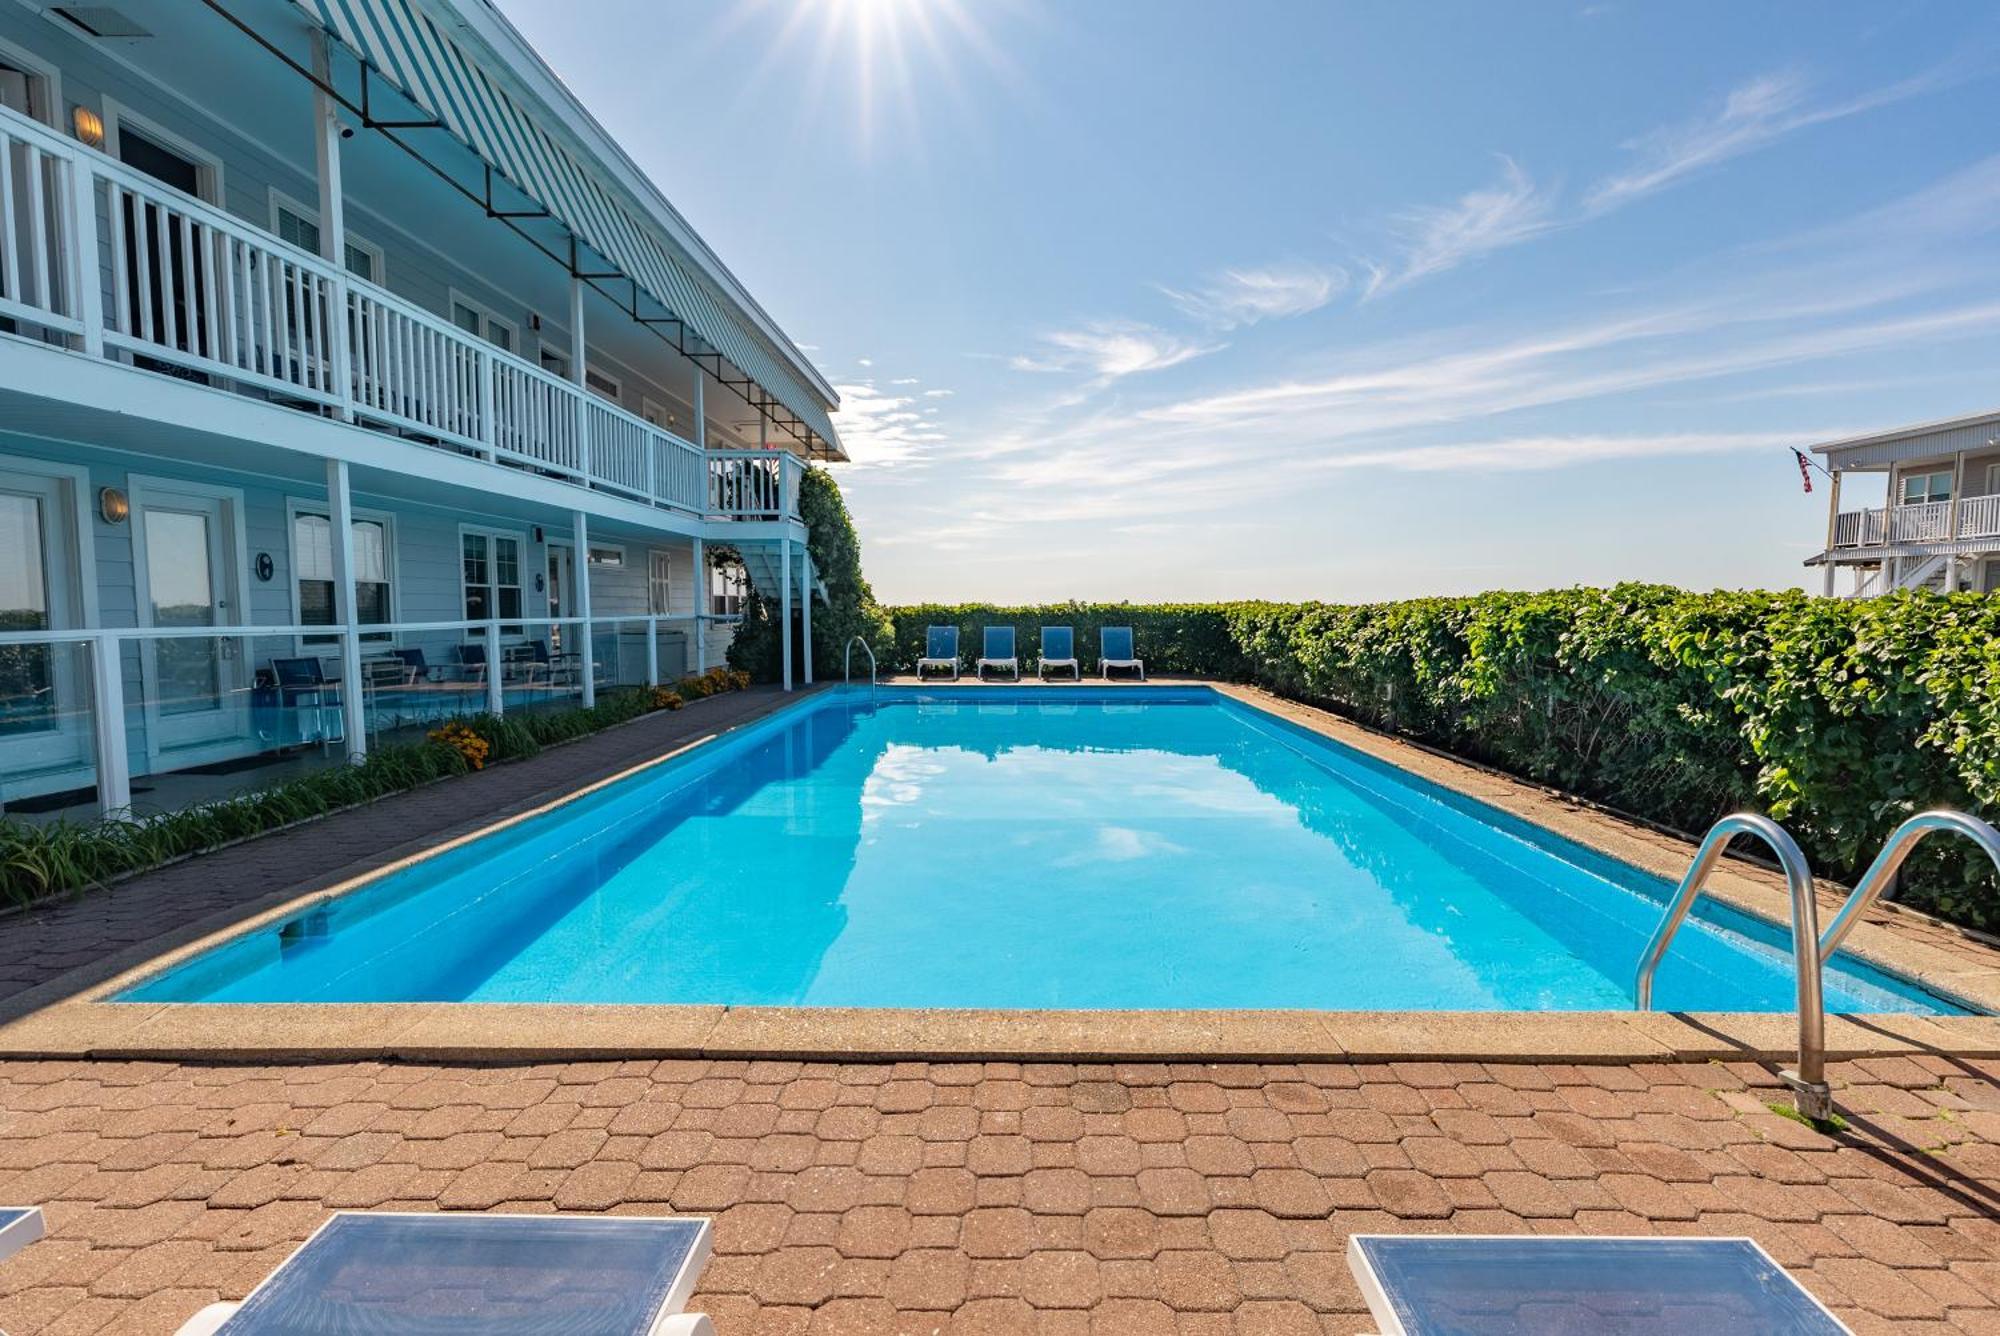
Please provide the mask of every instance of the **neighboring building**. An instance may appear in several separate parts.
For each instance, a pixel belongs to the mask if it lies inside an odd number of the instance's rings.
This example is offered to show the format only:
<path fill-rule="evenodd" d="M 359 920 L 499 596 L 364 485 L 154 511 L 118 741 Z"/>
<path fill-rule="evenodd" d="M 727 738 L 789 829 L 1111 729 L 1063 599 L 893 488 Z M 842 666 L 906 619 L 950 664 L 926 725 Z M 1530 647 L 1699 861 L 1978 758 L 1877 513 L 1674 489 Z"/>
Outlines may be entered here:
<path fill-rule="evenodd" d="M 1824 593 L 1835 594 L 1837 567 L 1852 572 L 1851 595 L 1865 596 L 1914 587 L 1992 592 L 2000 588 L 2000 410 L 1813 445 L 1831 472 L 1826 550 L 1806 562 L 1824 568 Z M 1841 511 L 1842 480 L 1853 474 L 1886 474 L 1886 506 Z"/>
<path fill-rule="evenodd" d="M 0 807 L 18 813 L 177 805 L 471 709 L 516 710 L 717 663 L 747 576 L 809 639 L 813 587 L 796 500 L 804 460 L 843 458 L 830 417 L 837 395 L 643 174 L 485 0 L 187 0 L 56 6 L 0 0 Z M 745 154 L 742 182 L 780 210 L 805 208 Z M 743 566 L 714 567 L 707 550 L 724 543 Z M 720 132 L 692 106 L 679 130 Z"/>

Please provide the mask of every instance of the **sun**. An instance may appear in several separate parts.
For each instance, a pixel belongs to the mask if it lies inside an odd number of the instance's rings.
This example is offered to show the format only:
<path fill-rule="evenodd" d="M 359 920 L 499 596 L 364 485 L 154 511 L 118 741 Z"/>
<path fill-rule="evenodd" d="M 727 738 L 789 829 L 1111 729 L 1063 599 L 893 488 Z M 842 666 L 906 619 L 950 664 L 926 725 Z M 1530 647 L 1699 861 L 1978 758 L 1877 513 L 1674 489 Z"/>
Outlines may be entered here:
<path fill-rule="evenodd" d="M 999 76 L 1000 83 L 1018 86 L 1020 80 L 988 32 L 981 18 L 1022 10 L 1038 0 L 979 0 L 977 15 L 970 0 L 762 0 L 737 11 L 736 28 L 751 11 L 782 13 L 778 35 L 765 52 L 752 84 L 764 90 L 795 85 L 802 119 L 816 122 L 830 113 L 851 118 L 858 148 L 868 155 L 890 127 L 914 136 L 925 121 L 925 98 L 943 94 L 968 113 L 967 76 L 976 71 Z M 807 67 L 802 81 L 796 71 L 800 61 Z"/>

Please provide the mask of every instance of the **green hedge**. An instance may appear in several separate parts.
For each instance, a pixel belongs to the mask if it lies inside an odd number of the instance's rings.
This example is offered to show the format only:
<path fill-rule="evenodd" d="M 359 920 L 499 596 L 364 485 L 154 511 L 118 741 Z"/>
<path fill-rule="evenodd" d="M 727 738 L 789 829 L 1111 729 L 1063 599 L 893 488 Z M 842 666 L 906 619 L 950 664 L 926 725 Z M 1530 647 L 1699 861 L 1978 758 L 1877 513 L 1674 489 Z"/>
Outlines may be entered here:
<path fill-rule="evenodd" d="M 1015 624 L 1030 673 L 1041 624 L 1075 624 L 1088 667 L 1101 624 L 1132 624 L 1149 669 L 1247 681 L 1684 830 L 1698 831 L 1731 808 L 1768 811 L 1797 836 L 1822 874 L 1852 880 L 1901 818 L 1931 805 L 1953 805 L 1991 816 L 2000 801 L 2000 598 L 1915 592 L 1872 600 L 1830 600 L 1794 592 L 1696 593 L 1661 586 L 1627 585 L 1360 605 L 1242 603 L 1203 605 L 916 606 L 892 609 L 899 670 L 915 664 L 927 623 L 957 622 L 969 660 L 985 624 Z M 1989 867 L 1960 841 L 1930 840 L 1908 869 L 1903 899 L 1975 927 L 2000 929 L 2000 893 Z"/>

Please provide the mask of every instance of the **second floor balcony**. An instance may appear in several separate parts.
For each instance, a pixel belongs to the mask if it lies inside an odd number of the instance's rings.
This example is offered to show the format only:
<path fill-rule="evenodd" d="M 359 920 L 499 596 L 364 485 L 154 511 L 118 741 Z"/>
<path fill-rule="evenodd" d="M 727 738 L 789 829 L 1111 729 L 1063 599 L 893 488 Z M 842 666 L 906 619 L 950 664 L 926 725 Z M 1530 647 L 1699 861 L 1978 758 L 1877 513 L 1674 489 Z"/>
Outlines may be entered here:
<path fill-rule="evenodd" d="M 714 451 L 661 428 L 377 285 L 18 114 L 0 109 L 0 333 L 52 341 L 144 371 L 194 381 L 398 437 L 416 450 L 443 450 L 653 506 L 683 520 L 797 521 L 801 459 L 785 450 Z"/>
<path fill-rule="evenodd" d="M 1948 500 L 1896 505 L 1842 512 L 1834 520 L 1833 548 L 1847 549 L 1909 544 L 1942 544 L 1987 539 L 2000 548 L 2000 495 L 1980 495 Z"/>

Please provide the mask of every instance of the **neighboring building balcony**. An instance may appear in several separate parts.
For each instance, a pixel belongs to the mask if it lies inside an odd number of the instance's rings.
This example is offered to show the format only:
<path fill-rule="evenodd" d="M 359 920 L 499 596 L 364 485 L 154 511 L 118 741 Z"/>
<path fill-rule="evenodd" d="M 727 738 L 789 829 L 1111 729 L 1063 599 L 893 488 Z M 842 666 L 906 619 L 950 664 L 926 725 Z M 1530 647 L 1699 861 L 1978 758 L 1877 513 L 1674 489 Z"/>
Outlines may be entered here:
<path fill-rule="evenodd" d="M 2000 495 L 1988 495 L 1843 512 L 1835 518 L 1832 547 L 1838 550 L 1910 545 L 1963 543 L 1974 540 L 1989 540 L 1994 547 L 2000 547 Z"/>
<path fill-rule="evenodd" d="M 662 429 L 378 286 L 13 112 L 0 109 L 0 331 L 36 336 L 145 370 L 205 384 L 395 436 L 419 448 L 444 450 L 626 499 L 693 521 L 797 521 L 801 459 L 785 450 L 711 451 Z"/>

